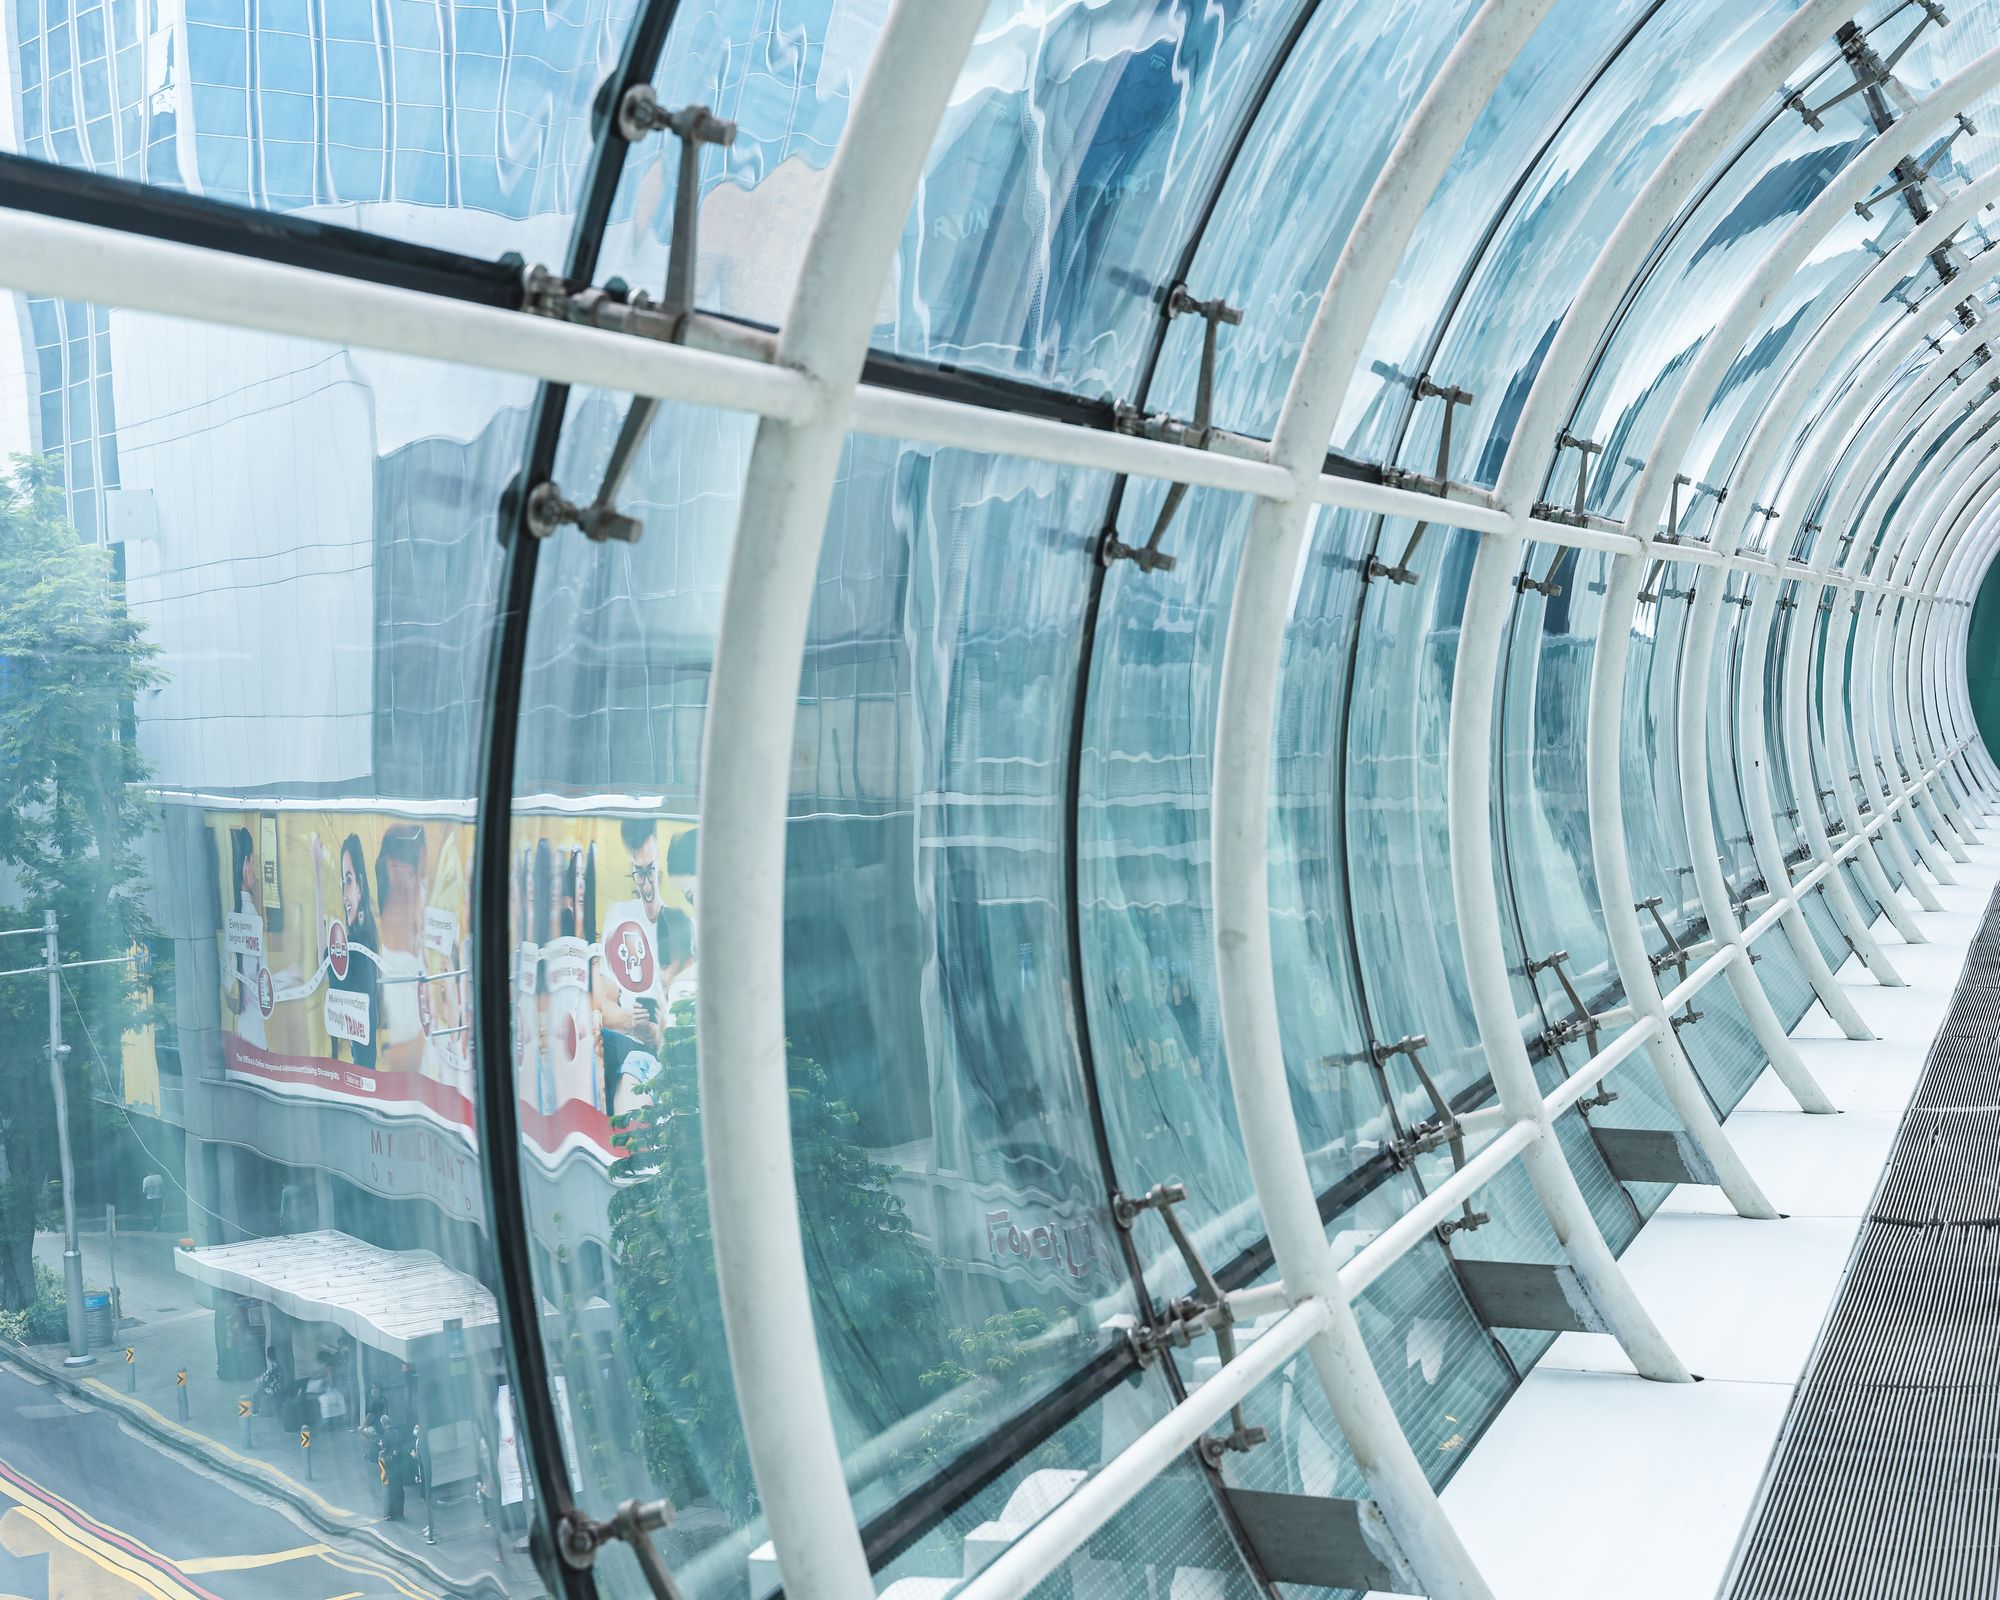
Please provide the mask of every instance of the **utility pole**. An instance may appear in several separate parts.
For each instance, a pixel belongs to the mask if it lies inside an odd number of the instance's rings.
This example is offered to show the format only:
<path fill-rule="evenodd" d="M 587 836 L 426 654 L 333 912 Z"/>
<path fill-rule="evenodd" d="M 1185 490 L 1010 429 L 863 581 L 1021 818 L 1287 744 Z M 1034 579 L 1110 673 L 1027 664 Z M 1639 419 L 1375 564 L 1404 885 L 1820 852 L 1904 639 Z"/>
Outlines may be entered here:
<path fill-rule="evenodd" d="M 43 922 L 49 995 L 50 1070 L 56 1116 L 65 1222 L 64 1277 L 70 1351 L 63 1365 L 77 1367 L 94 1364 L 96 1358 L 88 1352 L 84 1323 L 82 1259 L 77 1228 L 74 1166 L 69 1129 L 65 1065 L 68 1048 L 62 1041 L 61 1014 L 61 965 L 56 912 L 47 908 Z"/>

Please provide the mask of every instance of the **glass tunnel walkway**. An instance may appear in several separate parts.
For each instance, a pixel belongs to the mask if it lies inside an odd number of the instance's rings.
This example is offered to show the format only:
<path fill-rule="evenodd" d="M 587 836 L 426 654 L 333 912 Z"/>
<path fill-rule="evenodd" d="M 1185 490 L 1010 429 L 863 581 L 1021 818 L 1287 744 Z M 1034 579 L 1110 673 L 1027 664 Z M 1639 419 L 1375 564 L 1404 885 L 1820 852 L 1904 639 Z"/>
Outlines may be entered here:
<path fill-rule="evenodd" d="M 2000 1074 L 1990 902 L 2000 878 L 1993 562 L 1999 546 L 2000 2 L 1922 0 L 0 0 L 0 770 L 0 1593 L 306 1600 L 684 1596 L 691 1600 L 1252 1600 L 1258 1596 L 1983 1596 L 1993 1592 L 2000 1314 L 1989 1284 Z"/>

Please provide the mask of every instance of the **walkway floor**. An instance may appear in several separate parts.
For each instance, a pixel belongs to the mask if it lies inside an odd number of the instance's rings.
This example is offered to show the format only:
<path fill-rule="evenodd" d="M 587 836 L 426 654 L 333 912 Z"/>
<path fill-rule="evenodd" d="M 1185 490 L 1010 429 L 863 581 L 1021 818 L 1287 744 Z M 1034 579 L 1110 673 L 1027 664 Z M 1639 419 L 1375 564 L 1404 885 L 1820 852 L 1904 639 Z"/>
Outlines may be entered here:
<path fill-rule="evenodd" d="M 1644 1228 L 1623 1259 L 1633 1285 L 1702 1382 L 1691 1388 L 1639 1380 L 1608 1336 L 1564 1334 L 1529 1376 L 1443 1494 L 1443 1503 L 1494 1591 L 1557 1600 L 1704 1600 L 1722 1585 L 1801 1377 L 1845 1274 L 1857 1235 L 2000 875 L 2000 843 L 1980 843 L 1956 886 L 1938 889 L 1943 911 L 1916 915 L 1929 944 L 1905 947 L 1883 923 L 1876 931 L 1909 987 L 1882 989 L 1851 959 L 1839 975 L 1879 1039 L 1846 1041 L 1817 1005 L 1794 1032 L 1801 1054 L 1843 1114 L 1804 1116 L 1768 1070 L 1727 1123 L 1730 1136 L 1785 1217 L 1772 1223 L 1739 1220 L 1714 1188 L 1680 1187 Z"/>

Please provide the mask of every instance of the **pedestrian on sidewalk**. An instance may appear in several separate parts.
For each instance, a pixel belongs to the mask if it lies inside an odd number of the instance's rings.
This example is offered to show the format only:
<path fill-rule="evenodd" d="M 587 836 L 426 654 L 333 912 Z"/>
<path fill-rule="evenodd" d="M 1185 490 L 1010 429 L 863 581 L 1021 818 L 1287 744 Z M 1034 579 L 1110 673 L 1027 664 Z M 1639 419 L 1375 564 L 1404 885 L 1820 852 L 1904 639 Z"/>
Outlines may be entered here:
<path fill-rule="evenodd" d="M 162 1228 L 164 1199 L 164 1183 L 162 1175 L 157 1170 L 147 1172 L 142 1181 L 142 1196 L 147 1209 L 150 1231 L 158 1233 Z"/>
<path fill-rule="evenodd" d="M 406 1490 L 420 1480 L 414 1425 L 397 1414 L 398 1408 L 380 1385 L 370 1385 L 364 1429 L 376 1442 L 378 1472 L 384 1488 L 384 1515 L 387 1520 L 395 1521 L 404 1519 Z"/>

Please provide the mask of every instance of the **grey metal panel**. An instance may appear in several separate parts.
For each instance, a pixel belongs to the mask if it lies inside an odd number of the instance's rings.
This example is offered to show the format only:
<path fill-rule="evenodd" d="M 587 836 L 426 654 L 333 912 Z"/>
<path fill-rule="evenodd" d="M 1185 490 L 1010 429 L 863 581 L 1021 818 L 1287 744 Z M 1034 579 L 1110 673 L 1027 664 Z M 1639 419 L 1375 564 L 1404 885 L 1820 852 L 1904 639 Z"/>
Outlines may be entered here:
<path fill-rule="evenodd" d="M 2000 1207 L 2000 1048 L 1984 1036 L 2000 960 L 1990 919 L 1975 946 L 1947 1025 L 1933 1045 L 1913 1109 L 1907 1113 L 1841 1289 L 1790 1415 L 1725 1593 L 1733 1600 L 1927 1600 L 2000 1594 L 2000 1538 L 1995 1537 L 1993 1506 L 2000 1497 Z"/>
<path fill-rule="evenodd" d="M 1538 1263 L 1458 1259 L 1453 1261 L 1475 1313 L 1490 1327 L 1606 1333 L 1607 1327 L 1590 1304 L 1573 1269 L 1565 1265 Z"/>
<path fill-rule="evenodd" d="M 1330 1589 L 1405 1594 L 1422 1593 L 1395 1553 L 1392 1537 L 1378 1507 L 1370 1501 L 1230 1488 L 1225 1493 L 1249 1543 L 1267 1575 L 1276 1582 L 1308 1584 Z"/>
<path fill-rule="evenodd" d="M 1590 1131 L 1613 1175 L 1622 1182 L 1716 1184 L 1718 1176 L 1694 1142 L 1681 1130 L 1593 1127 Z"/>

